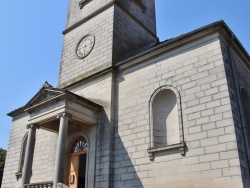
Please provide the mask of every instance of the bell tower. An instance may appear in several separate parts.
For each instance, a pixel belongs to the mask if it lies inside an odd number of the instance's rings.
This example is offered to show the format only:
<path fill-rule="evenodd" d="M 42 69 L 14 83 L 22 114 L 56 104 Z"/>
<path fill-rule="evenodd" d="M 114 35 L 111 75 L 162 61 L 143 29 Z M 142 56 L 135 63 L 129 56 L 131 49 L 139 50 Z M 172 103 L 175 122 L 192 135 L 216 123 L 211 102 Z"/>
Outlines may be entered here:
<path fill-rule="evenodd" d="M 142 48 L 157 41 L 156 33 L 155 10 L 154 0 L 69 0 L 68 14 L 66 28 L 63 32 L 64 36 L 64 41 L 61 59 L 58 88 L 64 88 L 81 80 L 106 69 L 110 68 L 122 59 Z"/>

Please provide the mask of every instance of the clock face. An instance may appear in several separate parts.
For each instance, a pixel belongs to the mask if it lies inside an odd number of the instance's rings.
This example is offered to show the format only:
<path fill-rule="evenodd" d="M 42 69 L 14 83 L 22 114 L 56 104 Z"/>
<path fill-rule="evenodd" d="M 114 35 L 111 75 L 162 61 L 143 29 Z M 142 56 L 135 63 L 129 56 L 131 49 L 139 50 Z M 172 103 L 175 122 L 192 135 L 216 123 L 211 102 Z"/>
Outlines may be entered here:
<path fill-rule="evenodd" d="M 86 57 L 92 50 L 94 46 L 95 42 L 95 38 L 94 35 L 89 35 L 91 34 L 84 36 L 79 42 L 76 49 L 76 54 L 78 57 L 78 58 L 82 59 Z"/>

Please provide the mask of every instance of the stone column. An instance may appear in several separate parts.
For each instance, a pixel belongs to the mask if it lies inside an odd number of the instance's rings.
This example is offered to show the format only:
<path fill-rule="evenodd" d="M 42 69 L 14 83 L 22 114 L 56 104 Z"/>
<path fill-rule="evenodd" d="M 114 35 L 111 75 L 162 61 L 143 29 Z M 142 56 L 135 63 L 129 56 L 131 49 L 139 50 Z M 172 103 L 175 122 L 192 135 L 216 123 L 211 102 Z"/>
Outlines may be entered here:
<path fill-rule="evenodd" d="M 27 125 L 27 129 L 29 129 L 27 144 L 25 154 L 24 163 L 22 173 L 22 188 L 24 187 L 24 184 L 28 184 L 30 181 L 32 169 L 33 158 L 35 145 L 35 141 L 36 129 L 39 127 L 33 124 L 29 124 L 31 125 Z"/>
<path fill-rule="evenodd" d="M 55 188 L 57 187 L 57 183 L 62 183 L 64 178 L 64 173 L 65 161 L 64 161 L 66 149 L 67 134 L 68 126 L 68 122 L 69 118 L 71 115 L 67 113 L 63 113 L 57 116 L 60 118 L 59 132 L 57 144 L 56 157 L 54 172 L 53 188 Z"/>

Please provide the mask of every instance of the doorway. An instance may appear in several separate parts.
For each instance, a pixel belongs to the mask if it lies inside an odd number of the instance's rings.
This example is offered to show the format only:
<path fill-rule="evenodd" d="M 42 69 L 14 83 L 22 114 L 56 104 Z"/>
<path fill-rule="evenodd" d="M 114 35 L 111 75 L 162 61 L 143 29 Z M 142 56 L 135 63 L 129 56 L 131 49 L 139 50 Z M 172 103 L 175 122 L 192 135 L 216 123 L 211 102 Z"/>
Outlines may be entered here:
<path fill-rule="evenodd" d="M 82 135 L 81 137 L 78 137 L 74 143 L 72 148 L 71 151 L 69 163 L 69 188 L 85 188 L 86 178 L 86 174 L 87 154 L 87 149 L 88 149 L 86 140 L 85 139 Z"/>

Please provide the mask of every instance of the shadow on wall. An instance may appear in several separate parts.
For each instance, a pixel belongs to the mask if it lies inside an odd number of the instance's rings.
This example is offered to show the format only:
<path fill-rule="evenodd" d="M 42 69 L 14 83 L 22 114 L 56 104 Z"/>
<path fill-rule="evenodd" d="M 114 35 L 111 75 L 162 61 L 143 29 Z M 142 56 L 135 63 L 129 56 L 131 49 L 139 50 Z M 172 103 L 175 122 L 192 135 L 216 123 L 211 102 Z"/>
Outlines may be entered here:
<path fill-rule="evenodd" d="M 142 188 L 144 187 L 137 173 L 138 169 L 135 169 L 139 166 L 135 166 L 135 161 L 132 162 L 133 158 L 132 160 L 128 153 L 128 152 L 132 153 L 133 147 L 135 150 L 135 146 L 133 146 L 133 141 L 132 136 L 130 141 L 126 141 L 126 144 L 130 143 L 132 147 L 127 148 L 124 146 L 124 142 L 121 138 L 118 132 L 119 128 L 120 128 L 118 122 L 119 99 L 119 81 L 115 87 L 116 88 L 115 99 L 115 114 L 114 141 L 114 165 L 113 163 L 114 168 L 113 187 L 122 188 Z"/>
<path fill-rule="evenodd" d="M 117 128 L 116 126 L 115 135 L 117 135 L 115 139 L 115 147 L 114 152 L 115 150 L 114 157 L 114 178 L 113 176 L 114 187 L 125 188 L 130 188 L 134 187 L 138 188 L 142 188 L 144 187 L 138 175 L 134 165 L 129 155 L 127 150 L 124 145 L 123 142 L 120 137 L 117 133 Z"/>

